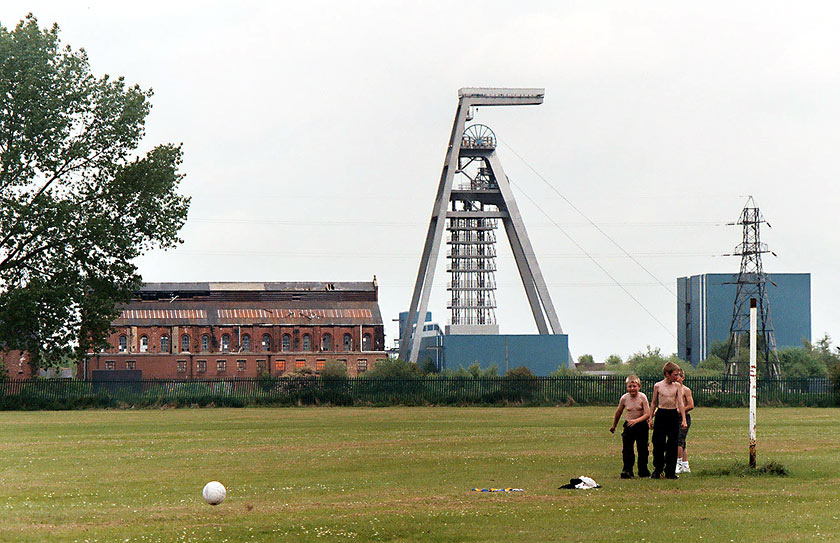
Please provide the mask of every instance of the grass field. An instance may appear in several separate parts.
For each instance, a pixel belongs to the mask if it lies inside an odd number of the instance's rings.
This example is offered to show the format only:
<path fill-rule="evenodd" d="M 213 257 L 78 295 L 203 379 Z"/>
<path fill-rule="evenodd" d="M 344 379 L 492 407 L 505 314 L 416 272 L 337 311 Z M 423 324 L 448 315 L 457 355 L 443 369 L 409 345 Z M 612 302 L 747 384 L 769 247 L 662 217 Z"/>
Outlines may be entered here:
<path fill-rule="evenodd" d="M 689 454 L 693 472 L 677 481 L 620 480 L 620 437 L 609 434 L 612 408 L 285 408 L 0 412 L 0 541 L 103 542 L 299 541 L 512 542 L 580 541 L 840 541 L 840 409 L 768 408 L 759 409 L 759 462 L 780 461 L 791 471 L 790 477 L 720 477 L 699 473 L 747 459 L 746 409 L 697 409 L 689 438 Z M 217 478 L 228 488 L 228 499 L 217 508 L 204 504 L 200 494 L 204 483 Z M 558 486 L 579 475 L 593 476 L 604 488 L 587 491 L 557 490 Z M 470 493 L 472 487 L 520 487 L 525 493 Z"/>

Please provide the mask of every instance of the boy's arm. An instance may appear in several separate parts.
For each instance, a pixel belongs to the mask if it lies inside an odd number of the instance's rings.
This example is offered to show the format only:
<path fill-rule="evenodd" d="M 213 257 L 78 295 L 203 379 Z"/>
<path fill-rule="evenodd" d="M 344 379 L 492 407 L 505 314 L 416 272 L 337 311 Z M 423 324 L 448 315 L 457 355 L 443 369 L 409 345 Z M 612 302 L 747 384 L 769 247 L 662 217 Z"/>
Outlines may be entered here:
<path fill-rule="evenodd" d="M 654 384 L 652 399 L 650 405 L 650 415 L 648 419 L 648 423 L 650 428 L 654 427 L 653 426 L 653 420 L 655 415 L 655 411 L 657 407 L 659 389 L 658 391 L 659 383 Z"/>
<path fill-rule="evenodd" d="M 621 415 L 624 409 L 624 397 L 623 395 L 619 402 L 619 404 L 614 415 L 614 420 L 610 430 L 611 433 L 614 433 Z"/>
<path fill-rule="evenodd" d="M 687 428 L 687 421 L 685 415 L 685 408 L 682 387 L 680 384 L 681 389 L 677 391 L 676 397 L 677 401 L 677 408 L 681 418 L 681 428 Z"/>
<path fill-rule="evenodd" d="M 690 389 L 686 387 L 683 388 L 685 395 L 684 393 L 685 411 L 687 413 L 695 408 L 695 406 L 692 393 Z"/>
<path fill-rule="evenodd" d="M 634 424 L 637 423 L 642 422 L 649 419 L 651 415 L 650 406 L 646 396 L 642 394 L 642 400 L 643 414 L 638 418 L 634 420 Z"/>

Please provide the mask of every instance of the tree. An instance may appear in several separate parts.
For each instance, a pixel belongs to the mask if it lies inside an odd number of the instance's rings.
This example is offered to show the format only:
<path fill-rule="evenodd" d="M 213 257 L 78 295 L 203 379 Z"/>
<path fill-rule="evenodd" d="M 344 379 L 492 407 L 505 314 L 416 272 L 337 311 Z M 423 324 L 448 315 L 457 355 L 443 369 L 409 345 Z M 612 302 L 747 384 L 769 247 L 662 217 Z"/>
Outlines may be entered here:
<path fill-rule="evenodd" d="M 438 368 L 434 361 L 430 357 L 426 357 L 420 365 L 421 372 L 425 375 L 436 374 L 439 372 Z"/>
<path fill-rule="evenodd" d="M 370 370 L 364 373 L 364 377 L 373 378 L 402 378 L 421 377 L 423 374 L 416 364 L 396 358 L 389 358 L 378 360 L 375 366 Z"/>
<path fill-rule="evenodd" d="M 347 368 L 345 364 L 334 360 L 330 360 L 325 363 L 324 367 L 320 372 L 321 377 L 326 380 L 342 380 L 348 378 Z"/>
<path fill-rule="evenodd" d="M 828 368 L 817 352 L 812 349 L 810 343 L 805 347 L 785 347 L 779 350 L 779 355 L 782 373 L 783 377 L 792 377 L 796 378 L 809 377 L 828 377 Z"/>
<path fill-rule="evenodd" d="M 698 364 L 697 369 L 699 372 L 707 376 L 721 375 L 726 371 L 726 366 L 723 360 L 719 357 L 713 354 L 712 354 Z"/>
<path fill-rule="evenodd" d="M 550 374 L 550 378 L 551 377 L 579 376 L 584 374 L 583 373 L 574 368 L 570 368 L 566 365 L 559 365 L 555 371 Z"/>
<path fill-rule="evenodd" d="M 666 358 L 661 352 L 660 348 L 651 349 L 648 345 L 646 353 L 639 352 L 633 355 L 628 359 L 627 363 L 632 371 L 640 377 L 645 378 L 663 377 L 663 366 L 669 361 L 677 364 L 684 369 L 690 369 L 691 365 L 687 362 L 680 359 L 674 354 Z"/>
<path fill-rule="evenodd" d="M 172 247 L 181 242 L 177 234 L 186 219 L 190 199 L 176 193 L 183 175 L 177 171 L 182 161 L 181 145 L 159 144 L 143 156 L 137 155 L 153 91 L 126 84 L 123 78 L 96 77 L 91 73 L 86 52 L 60 46 L 57 25 L 42 30 L 31 13 L 11 31 L 0 25 L 0 348 L 27 350 L 34 365 L 47 365 L 49 360 L 73 352 L 79 357 L 90 348 L 105 346 L 104 338 L 116 313 L 116 304 L 130 299 L 142 281 L 132 260 L 149 250 Z"/>
<path fill-rule="evenodd" d="M 527 378 L 534 377 L 533 373 L 528 367 L 524 366 L 520 366 L 509 370 L 505 373 L 504 377 L 509 378 Z"/>
<path fill-rule="evenodd" d="M 621 365 L 623 362 L 621 356 L 616 354 L 611 354 L 613 355 L 609 355 L 605 361 L 606 366 L 614 366 Z"/>
<path fill-rule="evenodd" d="M 590 354 L 584 354 L 578 357 L 578 363 L 583 364 L 592 364 L 594 363 L 594 359 L 592 355 Z"/>

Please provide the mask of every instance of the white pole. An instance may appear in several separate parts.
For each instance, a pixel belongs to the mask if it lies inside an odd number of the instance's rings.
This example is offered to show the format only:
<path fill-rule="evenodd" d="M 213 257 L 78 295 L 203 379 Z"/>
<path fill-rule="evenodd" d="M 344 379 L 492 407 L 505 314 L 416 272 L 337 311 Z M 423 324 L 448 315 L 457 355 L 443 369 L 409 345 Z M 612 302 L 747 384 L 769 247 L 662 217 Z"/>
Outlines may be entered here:
<path fill-rule="evenodd" d="M 756 387 L 757 371 L 756 367 L 757 355 L 757 314 L 756 299 L 752 298 L 750 302 L 750 360 L 749 375 L 750 381 L 749 414 L 749 433 L 750 437 L 749 456 L 749 464 L 751 468 L 756 468 Z"/>

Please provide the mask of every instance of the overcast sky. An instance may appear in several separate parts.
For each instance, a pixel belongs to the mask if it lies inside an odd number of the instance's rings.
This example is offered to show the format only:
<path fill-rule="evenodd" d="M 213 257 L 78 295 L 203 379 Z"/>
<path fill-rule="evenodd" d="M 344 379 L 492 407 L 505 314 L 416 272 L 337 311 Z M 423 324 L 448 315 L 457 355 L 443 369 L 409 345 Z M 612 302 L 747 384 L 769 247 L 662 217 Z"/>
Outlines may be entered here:
<path fill-rule="evenodd" d="M 490 125 L 503 143 L 498 148 L 573 354 L 629 355 L 649 345 L 676 352 L 676 277 L 738 270 L 739 259 L 725 256 L 741 239 L 740 227 L 730 226 L 751 194 L 773 227 L 761 234 L 778 256 L 765 258 L 766 271 L 812 273 L 812 336 L 840 335 L 837 288 L 840 121 L 840 5 L 834 2 L 519 2 L 483 0 L 479 2 L 137 2 L 9 1 L 0 4 L 0 24 L 10 28 L 31 11 L 43 26 L 58 22 L 64 43 L 87 49 L 94 73 L 118 75 L 155 91 L 144 145 L 182 141 L 185 155 L 183 192 L 193 198 L 182 247 L 145 256 L 137 262 L 145 281 L 362 281 L 377 277 L 389 346 L 397 330 L 391 320 L 409 304 L 460 86 L 545 87 L 544 105 L 480 110 L 474 121 Z M 506 238 L 499 231 L 497 315 L 502 333 L 536 332 Z M 441 257 L 430 307 L 437 321 L 446 323 L 446 277 Z M 570 206 L 569 201 L 639 262 L 635 263 Z M 602 271 L 576 243 L 610 273 Z"/>

